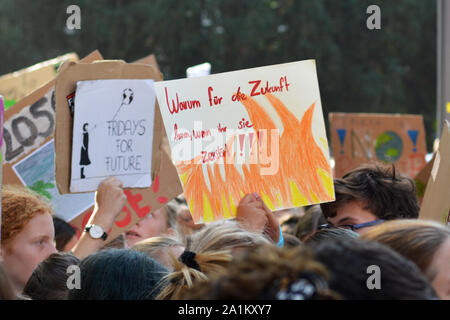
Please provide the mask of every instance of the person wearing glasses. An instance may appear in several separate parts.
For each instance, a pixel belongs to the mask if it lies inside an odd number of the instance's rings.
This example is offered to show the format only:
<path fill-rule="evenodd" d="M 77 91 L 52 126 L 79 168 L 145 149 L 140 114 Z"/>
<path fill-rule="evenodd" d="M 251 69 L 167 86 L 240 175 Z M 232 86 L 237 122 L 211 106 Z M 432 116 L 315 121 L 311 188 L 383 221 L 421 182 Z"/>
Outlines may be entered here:
<path fill-rule="evenodd" d="M 418 219 L 419 207 L 415 184 L 411 178 L 396 172 L 395 167 L 375 163 L 363 165 L 349 172 L 340 179 L 334 179 L 336 200 L 333 202 L 321 204 L 321 208 L 328 223 L 319 227 L 319 229 L 337 227 L 348 229 L 361 234 L 365 232 L 375 225 L 378 225 L 388 220 L 403 219 Z"/>

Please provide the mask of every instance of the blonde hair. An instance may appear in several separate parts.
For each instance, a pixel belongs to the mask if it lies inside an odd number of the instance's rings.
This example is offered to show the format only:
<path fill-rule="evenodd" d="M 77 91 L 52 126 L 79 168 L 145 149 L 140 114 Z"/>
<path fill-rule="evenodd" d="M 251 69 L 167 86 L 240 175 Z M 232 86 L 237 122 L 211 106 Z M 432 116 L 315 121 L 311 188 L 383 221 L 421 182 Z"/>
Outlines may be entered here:
<path fill-rule="evenodd" d="M 159 236 L 155 237 L 152 237 L 138 242 L 130 249 L 141 252 L 165 265 L 169 269 L 174 270 L 171 262 L 173 260 L 171 256 L 172 252 L 168 249 L 174 247 L 179 247 L 184 248 L 184 244 L 177 237 L 169 236 Z M 167 255 L 169 258 L 169 265 L 166 263 L 164 263 L 164 255 Z"/>
<path fill-rule="evenodd" d="M 420 220 L 401 219 L 386 222 L 374 227 L 361 235 L 361 239 L 366 239 L 378 242 L 387 245 L 405 257 L 414 262 L 432 282 L 436 274 L 435 270 L 431 270 L 430 267 L 434 256 L 444 242 L 450 238 L 450 229 L 434 221 Z"/>
<path fill-rule="evenodd" d="M 262 235 L 250 232 L 238 226 L 235 221 L 222 221 L 209 224 L 191 236 L 187 236 L 183 241 L 185 249 L 184 253 L 188 253 L 192 256 L 193 262 L 188 265 L 176 258 L 170 253 L 172 260 L 174 271 L 163 278 L 162 281 L 166 283 L 165 287 L 157 297 L 156 300 L 173 299 L 178 299 L 185 290 L 192 287 L 196 283 L 204 281 L 208 281 L 209 277 L 225 273 L 232 259 L 232 250 L 235 249 L 252 247 L 259 244 L 270 244 L 271 242 Z"/>

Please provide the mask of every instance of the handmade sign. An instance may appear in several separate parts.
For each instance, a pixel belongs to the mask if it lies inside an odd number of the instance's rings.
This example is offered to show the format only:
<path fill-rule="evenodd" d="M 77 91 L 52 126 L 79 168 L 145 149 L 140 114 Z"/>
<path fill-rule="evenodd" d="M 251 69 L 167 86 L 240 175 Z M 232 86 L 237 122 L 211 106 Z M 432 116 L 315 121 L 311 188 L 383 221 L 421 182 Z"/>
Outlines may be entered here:
<path fill-rule="evenodd" d="M 67 63 L 62 66 L 56 81 L 55 95 L 56 107 L 55 148 L 56 155 L 55 162 L 55 173 L 57 188 L 62 195 L 70 192 L 72 149 L 73 121 L 68 102 L 67 97 L 76 91 L 78 81 L 117 79 L 152 79 L 156 81 L 162 80 L 162 74 L 156 70 L 153 66 L 141 64 L 127 64 L 122 61 L 100 61 L 93 63 Z M 153 130 L 153 137 L 151 145 L 148 141 L 148 151 L 151 156 L 151 187 L 126 189 L 125 194 L 127 198 L 127 203 L 116 220 L 106 242 L 114 239 L 121 233 L 127 231 L 148 214 L 162 207 L 169 201 L 183 192 L 175 168 L 171 162 L 169 154 L 163 150 L 166 150 L 164 135 L 164 130 L 158 104 L 155 99 Z M 72 225 L 82 231 L 92 213 L 92 209 L 72 220 Z M 129 105 L 123 105 L 119 112 L 127 112 L 127 108 L 133 108 L 132 104 Z M 117 111 L 121 104 L 122 98 L 117 105 L 112 105 L 113 109 Z M 94 113 L 98 105 L 93 104 L 90 111 Z M 134 91 L 132 103 L 137 95 Z M 91 146 L 89 146 L 89 158 L 91 155 Z M 81 157 L 81 148 L 77 152 Z M 126 95 L 129 102 L 131 95 Z M 139 126 L 135 130 L 141 130 Z M 80 171 L 76 173 L 80 175 Z"/>
<path fill-rule="evenodd" d="M 154 81 L 150 79 L 144 80 L 122 79 L 111 79 L 107 80 L 100 80 L 78 81 L 75 96 L 75 112 L 73 126 L 71 179 L 70 191 L 74 193 L 90 191 L 96 191 L 100 183 L 108 177 L 114 176 L 121 180 L 124 187 L 144 188 L 151 186 L 151 165 L 155 103 Z M 91 107 L 95 105 L 95 112 Z"/>
<path fill-rule="evenodd" d="M 335 160 L 335 177 L 341 177 L 346 173 L 362 164 L 377 161 L 395 164 L 396 168 L 405 174 L 414 177 L 426 165 L 425 156 L 426 152 L 425 135 L 422 116 L 416 115 L 384 114 L 346 113 L 329 113 L 332 152 Z"/>
<path fill-rule="evenodd" d="M 154 55 L 155 54 L 150 54 L 152 55 L 147 56 L 133 62 L 134 63 L 145 64 L 153 66 L 157 71 L 160 71 L 159 68 L 158 64 Z"/>
<path fill-rule="evenodd" d="M 175 163 L 194 222 L 199 223 L 235 217 L 236 207 L 244 194 L 257 191 L 271 210 L 302 206 L 334 200 L 334 192 L 316 70 L 314 60 L 303 61 L 194 78 L 155 83 L 156 92 L 172 152 L 172 159 Z"/>
<path fill-rule="evenodd" d="M 5 120 L 3 126 L 4 143 L 2 147 L 3 163 L 3 183 L 8 184 L 22 184 L 37 192 L 51 201 L 55 211 L 55 215 L 68 222 L 78 215 L 86 211 L 94 205 L 94 193 L 78 195 L 60 195 L 56 187 L 54 169 L 54 150 L 53 135 L 55 124 L 55 108 L 54 91 L 55 79 L 51 81 L 21 100 L 12 108 L 5 112 Z M 99 52 L 95 51 L 81 61 L 87 62 L 102 59 Z"/>
<path fill-rule="evenodd" d="M 438 150 L 436 154 L 434 164 L 428 181 L 419 216 L 420 219 L 428 219 L 437 221 L 445 225 L 450 221 L 450 178 L 450 122 L 445 120 L 443 131 L 441 136 Z"/>
<path fill-rule="evenodd" d="M 2 95 L 0 95 L 0 149 L 3 143 L 3 128 L 4 108 L 4 101 Z M 1 197 L 1 193 L 2 187 L 1 189 L 2 183 L 2 154 L 0 150 L 0 199 Z M 0 255 L 1 253 L 1 228 L 2 218 L 1 220 L 2 215 L 1 206 L 1 201 L 0 204 Z"/>
<path fill-rule="evenodd" d="M 0 92 L 4 97 L 6 104 L 6 109 L 15 104 L 15 103 L 54 78 L 58 69 L 59 65 L 66 61 L 79 61 L 77 54 L 73 53 L 70 53 L 65 55 L 33 65 L 25 69 L 1 76 L 0 79 Z"/>
<path fill-rule="evenodd" d="M 436 153 L 434 153 L 432 159 L 428 162 L 426 164 L 419 173 L 415 176 L 414 181 L 416 185 L 416 190 L 420 205 L 422 203 L 426 188 L 434 163 L 436 155 Z"/>

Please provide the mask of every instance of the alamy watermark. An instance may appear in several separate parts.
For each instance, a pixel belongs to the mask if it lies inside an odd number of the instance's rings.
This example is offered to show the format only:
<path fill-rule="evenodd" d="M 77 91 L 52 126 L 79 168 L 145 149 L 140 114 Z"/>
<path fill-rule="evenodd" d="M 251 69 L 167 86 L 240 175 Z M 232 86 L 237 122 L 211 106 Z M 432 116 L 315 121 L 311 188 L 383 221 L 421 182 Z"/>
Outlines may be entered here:
<path fill-rule="evenodd" d="M 77 30 L 81 29 L 81 10 L 79 6 L 75 5 L 71 5 L 67 7 L 66 12 L 69 15 L 66 21 L 66 28 L 71 31 L 77 29 Z"/>
<path fill-rule="evenodd" d="M 367 18 L 366 23 L 366 25 L 369 30 L 373 30 L 375 29 L 380 30 L 381 28 L 381 10 L 379 6 L 377 5 L 371 5 L 367 7 L 366 13 L 371 15 Z"/>
<path fill-rule="evenodd" d="M 367 267 L 367 274 L 371 274 L 370 275 L 367 279 L 366 284 L 368 289 L 371 290 L 377 289 L 380 290 L 381 288 L 381 270 L 379 266 L 375 265 L 371 265 Z"/>

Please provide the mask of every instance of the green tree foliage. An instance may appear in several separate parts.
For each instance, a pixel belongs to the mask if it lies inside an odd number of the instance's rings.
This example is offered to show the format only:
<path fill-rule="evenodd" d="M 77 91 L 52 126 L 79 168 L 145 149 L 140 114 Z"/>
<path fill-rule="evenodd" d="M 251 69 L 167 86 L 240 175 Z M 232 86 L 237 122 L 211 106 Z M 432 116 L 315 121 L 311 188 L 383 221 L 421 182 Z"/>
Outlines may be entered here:
<path fill-rule="evenodd" d="M 74 1 L 38 0 L 0 0 L 0 75 L 72 51 L 82 56 L 98 48 L 105 58 L 133 61 L 151 53 L 155 54 L 166 79 L 183 78 L 187 67 L 207 61 L 211 63 L 214 73 L 307 59 L 316 59 L 323 106 L 326 120 L 328 112 L 373 112 L 422 114 L 425 122 L 429 150 L 435 135 L 436 77 L 436 0 L 401 0 L 393 1 L 371 0 L 182 0 L 82 0 Z M 79 4 L 82 14 L 81 29 L 71 33 L 65 29 L 66 9 L 69 4 Z M 368 30 L 366 9 L 371 3 L 381 7 L 381 30 Z"/>

